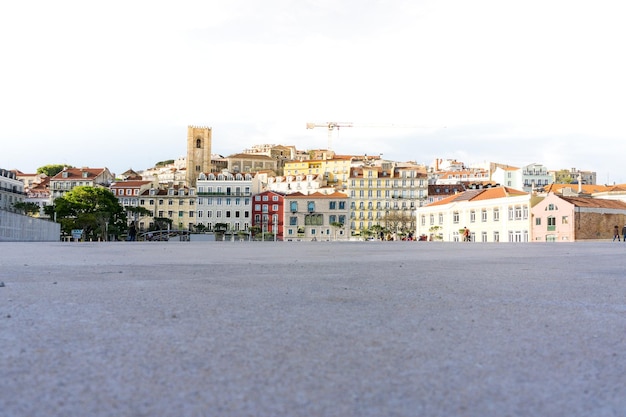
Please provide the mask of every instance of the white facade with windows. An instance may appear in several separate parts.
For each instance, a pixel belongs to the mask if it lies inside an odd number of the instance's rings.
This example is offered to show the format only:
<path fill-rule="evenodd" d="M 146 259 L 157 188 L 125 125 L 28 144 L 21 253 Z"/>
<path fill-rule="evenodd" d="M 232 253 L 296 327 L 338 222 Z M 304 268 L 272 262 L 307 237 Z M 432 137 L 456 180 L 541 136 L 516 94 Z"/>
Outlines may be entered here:
<path fill-rule="evenodd" d="M 482 189 L 473 189 L 417 209 L 416 213 L 417 221 L 416 236 L 427 236 L 429 240 L 438 240 L 448 242 L 455 242 L 462 241 L 462 230 L 465 226 L 469 229 L 472 242 L 530 242 L 531 221 L 530 210 L 530 194 L 525 192 L 504 187 L 495 187 Z"/>
<path fill-rule="evenodd" d="M 202 225 L 201 227 L 208 231 L 214 231 L 216 224 L 226 224 L 227 231 L 235 232 L 248 230 L 251 225 L 252 196 L 260 191 L 259 181 L 251 174 L 233 173 L 224 171 L 219 173 L 200 174 L 196 183 L 197 198 L 196 211 L 196 226 Z"/>
<path fill-rule="evenodd" d="M 16 174 L 12 171 L 4 169 L 0 169 L 0 209 L 10 211 L 14 211 L 14 204 L 18 202 L 23 202 L 25 198 L 24 183 L 16 178 Z"/>

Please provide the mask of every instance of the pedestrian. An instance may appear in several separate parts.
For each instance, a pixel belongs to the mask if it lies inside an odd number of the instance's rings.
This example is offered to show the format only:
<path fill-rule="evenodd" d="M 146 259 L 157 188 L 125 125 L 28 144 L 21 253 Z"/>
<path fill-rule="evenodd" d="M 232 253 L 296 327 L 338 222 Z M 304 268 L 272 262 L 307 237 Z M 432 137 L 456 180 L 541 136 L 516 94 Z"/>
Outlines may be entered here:
<path fill-rule="evenodd" d="M 463 236 L 463 241 L 468 242 L 470 241 L 470 232 L 468 228 L 466 227 L 464 227 Z"/>
<path fill-rule="evenodd" d="M 622 229 L 623 242 L 626 242 L 626 223 Z"/>
<path fill-rule="evenodd" d="M 619 243 L 620 239 L 619 227 L 616 225 L 615 224 L 614 231 L 613 241 L 618 240 Z"/>
<path fill-rule="evenodd" d="M 129 240 L 131 241 L 135 241 L 136 239 L 137 230 L 134 222 L 130 224 L 129 231 Z"/>

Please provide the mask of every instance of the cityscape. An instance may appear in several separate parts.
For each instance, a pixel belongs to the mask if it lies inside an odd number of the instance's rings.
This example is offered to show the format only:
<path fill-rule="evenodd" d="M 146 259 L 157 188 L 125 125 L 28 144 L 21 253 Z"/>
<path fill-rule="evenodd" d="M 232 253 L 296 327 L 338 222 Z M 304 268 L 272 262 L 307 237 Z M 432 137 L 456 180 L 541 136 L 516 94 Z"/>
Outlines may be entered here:
<path fill-rule="evenodd" d="M 536 162 L 520 167 L 506 165 L 505 161 L 495 161 L 479 166 L 466 166 L 463 161 L 438 159 L 427 165 L 406 161 L 385 160 L 381 155 L 339 155 L 332 152 L 330 136 L 327 149 L 300 150 L 288 145 L 260 144 L 225 157 L 213 152 L 211 127 L 187 126 L 186 157 L 160 162 L 148 169 L 114 174 L 105 167 L 83 167 L 61 166 L 51 175 L 2 169 L 2 210 L 25 215 L 24 207 L 30 207 L 30 217 L 55 220 L 55 202 L 80 185 L 108 189 L 123 209 L 125 225 L 105 227 L 92 226 L 91 234 L 79 237 L 95 240 L 145 240 L 194 235 L 208 235 L 210 239 L 300 241 L 398 240 L 496 242 L 571 242 L 576 240 L 612 238 L 615 225 L 626 225 L 626 185 L 598 185 L 594 171 L 548 167 Z M 61 239 L 72 239 L 71 230 L 84 228 L 69 221 L 61 232 Z"/>

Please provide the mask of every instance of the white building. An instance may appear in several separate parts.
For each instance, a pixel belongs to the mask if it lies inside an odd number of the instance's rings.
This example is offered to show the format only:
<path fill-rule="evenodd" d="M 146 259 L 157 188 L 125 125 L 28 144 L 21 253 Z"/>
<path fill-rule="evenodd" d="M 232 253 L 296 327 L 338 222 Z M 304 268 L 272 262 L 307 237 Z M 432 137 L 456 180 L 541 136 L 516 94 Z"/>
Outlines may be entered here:
<path fill-rule="evenodd" d="M 252 196 L 260 191 L 260 185 L 259 180 L 249 173 L 231 173 L 226 170 L 219 173 L 201 173 L 198 178 L 197 183 L 196 225 L 204 227 L 208 231 L 214 230 L 216 224 L 227 224 L 227 231 L 246 231 L 251 226 Z"/>
<path fill-rule="evenodd" d="M 535 190 L 541 188 L 548 185 L 554 181 L 553 177 L 545 166 L 537 163 L 533 163 L 526 166 L 522 167 L 522 174 L 523 190 L 527 192 L 533 191 L 533 185 Z"/>
<path fill-rule="evenodd" d="M 416 236 L 426 236 L 431 240 L 438 240 L 448 242 L 457 242 L 462 240 L 462 231 L 464 227 L 469 228 L 472 242 L 529 242 L 531 229 L 530 214 L 530 194 L 506 187 L 494 187 L 492 188 L 472 189 L 449 197 L 426 206 L 417 208 L 416 213 L 417 221 Z"/>
<path fill-rule="evenodd" d="M 14 211 L 14 204 L 18 202 L 22 202 L 25 198 L 24 183 L 16 178 L 16 172 L 4 169 L 0 169 L 0 209 L 10 211 Z"/>

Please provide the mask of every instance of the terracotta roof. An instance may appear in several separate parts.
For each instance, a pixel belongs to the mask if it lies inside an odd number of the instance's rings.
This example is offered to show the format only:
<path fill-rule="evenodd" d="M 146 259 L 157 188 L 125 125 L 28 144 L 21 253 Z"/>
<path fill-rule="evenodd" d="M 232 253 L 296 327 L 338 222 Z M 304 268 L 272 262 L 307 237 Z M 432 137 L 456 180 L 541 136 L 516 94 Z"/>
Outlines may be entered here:
<path fill-rule="evenodd" d="M 529 193 L 507 187 L 492 187 L 494 188 L 471 189 L 442 199 L 429 204 L 426 206 L 432 206 L 443 205 L 459 201 L 472 201 L 487 200 L 501 198 L 524 195 Z"/>
<path fill-rule="evenodd" d="M 96 177 L 104 172 L 107 168 L 66 168 L 58 173 L 51 178 L 54 180 L 66 180 L 67 178 L 71 178 L 78 177 L 82 178 L 82 173 L 87 172 L 90 178 Z M 67 177 L 63 177 L 63 173 L 67 172 Z"/>
<path fill-rule="evenodd" d="M 556 194 L 560 193 L 562 189 L 567 188 L 571 188 L 573 192 L 577 192 L 579 188 L 579 184 L 550 184 L 544 187 L 544 191 L 548 192 L 552 192 Z M 610 187 L 604 185 L 588 184 L 582 184 L 581 186 L 583 192 L 588 194 L 593 193 L 610 191 Z"/>
<path fill-rule="evenodd" d="M 334 193 L 328 194 L 317 192 L 309 194 L 303 194 L 299 192 L 296 192 L 288 195 L 287 197 L 291 199 L 293 198 L 306 199 L 319 199 L 323 198 L 327 199 L 336 198 L 347 198 L 346 194 L 336 191 Z"/>
<path fill-rule="evenodd" d="M 618 200 L 605 199 L 601 199 L 589 197 L 568 197 L 560 196 L 558 197 L 572 204 L 577 207 L 592 208 L 602 208 L 617 209 L 626 210 L 626 202 Z"/>
<path fill-rule="evenodd" d="M 152 183 L 150 182 L 152 181 L 138 180 L 131 180 L 127 181 L 120 181 L 112 183 L 110 187 L 113 188 L 119 188 L 140 187 L 144 185 Z"/>

